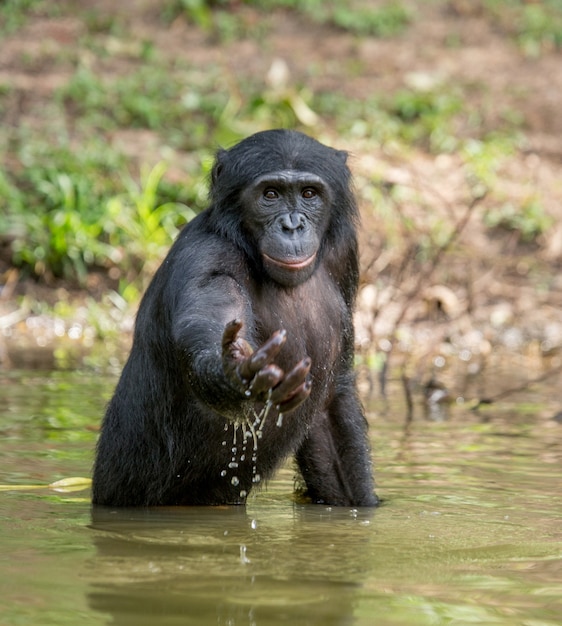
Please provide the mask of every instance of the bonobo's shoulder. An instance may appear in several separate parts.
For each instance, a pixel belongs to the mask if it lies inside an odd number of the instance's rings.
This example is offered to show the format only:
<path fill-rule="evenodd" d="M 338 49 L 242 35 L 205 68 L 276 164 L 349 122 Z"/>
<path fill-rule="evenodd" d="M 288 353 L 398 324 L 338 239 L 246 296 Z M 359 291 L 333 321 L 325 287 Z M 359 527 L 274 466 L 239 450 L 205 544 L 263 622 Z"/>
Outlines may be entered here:
<path fill-rule="evenodd" d="M 197 272 L 203 270 L 207 272 L 213 272 L 224 266 L 238 266 L 241 254 L 239 248 L 225 238 L 216 233 L 208 226 L 207 211 L 204 211 L 184 226 L 174 242 L 164 264 L 180 265 L 182 269 Z"/>

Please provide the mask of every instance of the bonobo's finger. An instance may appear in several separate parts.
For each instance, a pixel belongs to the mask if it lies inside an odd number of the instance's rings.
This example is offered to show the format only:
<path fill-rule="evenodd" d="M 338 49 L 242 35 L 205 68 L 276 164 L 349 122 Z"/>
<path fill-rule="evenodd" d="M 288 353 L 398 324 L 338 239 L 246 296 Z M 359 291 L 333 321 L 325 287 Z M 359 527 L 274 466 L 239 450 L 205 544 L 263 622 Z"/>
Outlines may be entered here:
<path fill-rule="evenodd" d="M 270 399 L 273 404 L 280 405 L 293 398 L 294 395 L 305 383 L 311 367 L 311 359 L 308 357 L 299 362 L 284 378 L 280 384 L 273 390 Z"/>
<path fill-rule="evenodd" d="M 285 402 L 278 404 L 279 413 L 286 413 L 292 410 L 301 404 L 305 400 L 307 399 L 311 392 L 312 384 L 310 380 L 307 380 L 295 390 L 294 394 L 289 397 Z"/>
<path fill-rule="evenodd" d="M 253 353 L 253 349 L 245 339 L 237 334 L 243 326 L 242 320 L 235 319 L 227 324 L 223 332 L 222 343 L 222 354 L 223 366 L 226 372 L 232 372 L 242 365 L 246 360 L 250 358 Z"/>
<path fill-rule="evenodd" d="M 252 396 L 258 396 L 268 391 L 279 384 L 283 380 L 284 374 L 283 370 L 274 364 L 269 364 L 260 370 L 254 377 L 249 388 Z"/>
<path fill-rule="evenodd" d="M 278 330 L 259 348 L 247 359 L 240 365 L 238 371 L 243 380 L 251 380 L 256 373 L 272 361 L 279 352 L 286 339 L 286 330 Z"/>
<path fill-rule="evenodd" d="M 239 319 L 234 319 L 227 324 L 224 329 L 222 339 L 222 346 L 223 350 L 236 341 L 239 332 L 243 326 L 243 322 Z"/>

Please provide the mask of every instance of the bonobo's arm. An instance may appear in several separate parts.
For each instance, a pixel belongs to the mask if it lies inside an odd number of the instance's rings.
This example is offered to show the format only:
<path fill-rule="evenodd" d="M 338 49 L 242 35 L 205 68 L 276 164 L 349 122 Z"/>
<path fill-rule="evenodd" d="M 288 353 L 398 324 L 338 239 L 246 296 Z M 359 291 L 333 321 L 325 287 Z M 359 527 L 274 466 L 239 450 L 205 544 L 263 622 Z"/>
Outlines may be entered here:
<path fill-rule="evenodd" d="M 261 347 L 254 351 L 246 340 L 238 335 L 244 324 L 237 318 L 226 325 L 222 340 L 222 357 L 223 369 L 227 377 L 233 385 L 238 387 L 245 397 L 254 400 L 267 400 L 277 407 L 281 413 L 290 411 L 302 403 L 310 395 L 311 385 L 308 376 L 312 361 L 307 357 L 296 364 L 287 374 L 273 362 L 286 340 L 286 330 L 276 331 Z"/>
<path fill-rule="evenodd" d="M 237 283 L 230 278 L 222 276 L 198 286 L 194 296 L 193 290 L 185 290 L 177 301 L 172 317 L 172 336 L 187 382 L 200 401 L 222 415 L 230 419 L 240 419 L 242 415 L 251 413 L 256 402 L 271 401 L 282 412 L 287 412 L 295 408 L 307 398 L 310 392 L 308 377 L 311 363 L 309 358 L 303 359 L 286 373 L 274 362 L 285 341 L 286 335 L 284 330 L 277 331 L 261 346 L 250 346 L 251 337 L 243 338 L 240 333 L 246 323 L 248 328 L 253 326 L 253 315 L 251 306 Z"/>

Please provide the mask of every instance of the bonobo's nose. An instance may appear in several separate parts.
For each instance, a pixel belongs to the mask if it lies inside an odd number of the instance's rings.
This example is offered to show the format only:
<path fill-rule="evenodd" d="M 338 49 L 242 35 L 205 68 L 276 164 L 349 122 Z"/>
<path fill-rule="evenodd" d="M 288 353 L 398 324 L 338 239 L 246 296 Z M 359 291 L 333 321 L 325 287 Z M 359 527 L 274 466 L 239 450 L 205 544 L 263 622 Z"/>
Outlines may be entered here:
<path fill-rule="evenodd" d="M 305 220 L 303 216 L 296 212 L 295 212 L 282 215 L 279 220 L 282 230 L 287 233 L 291 233 L 302 230 L 305 225 Z"/>

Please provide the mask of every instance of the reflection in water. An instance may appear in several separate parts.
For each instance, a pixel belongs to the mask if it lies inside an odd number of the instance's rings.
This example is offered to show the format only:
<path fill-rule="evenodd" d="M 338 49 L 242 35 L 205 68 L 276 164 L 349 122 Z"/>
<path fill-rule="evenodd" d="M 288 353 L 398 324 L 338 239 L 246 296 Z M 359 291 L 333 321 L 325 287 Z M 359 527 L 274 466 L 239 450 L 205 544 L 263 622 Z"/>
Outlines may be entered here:
<path fill-rule="evenodd" d="M 251 517 L 244 507 L 180 508 L 137 510 L 93 509 L 92 519 L 97 556 L 91 565 L 93 591 L 89 594 L 92 609 L 113 615 L 114 625 L 153 625 L 165 616 L 167 624 L 271 625 L 284 623 L 340 625 L 353 623 L 353 600 L 368 571 L 369 511 L 339 510 L 320 507 L 293 506 L 287 501 L 288 510 L 274 518 L 265 517 L 263 522 Z M 365 529 L 363 533 L 348 534 L 352 527 Z"/>
<path fill-rule="evenodd" d="M 376 405 L 369 407 L 378 492 L 384 504 L 374 511 L 296 505 L 291 501 L 293 472 L 286 468 L 248 502 L 247 507 L 112 510 L 97 507 L 93 512 L 87 494 L 56 494 L 46 489 L 0 493 L 0 624 L 35 626 L 103 626 L 110 624 L 125 626 L 275 626 L 279 625 L 432 626 L 439 624 L 478 624 L 561 626 L 562 603 L 562 425 L 556 417 L 560 409 L 559 387 L 546 385 L 472 412 L 455 403 L 448 405 L 448 420 L 436 419 L 417 404 L 410 420 L 404 407 L 395 403 L 404 397 L 399 388 L 389 389 L 389 410 L 383 414 Z M 0 481 L 5 484 L 46 484 L 66 476 L 89 476 L 99 419 L 115 381 L 76 372 L 0 372 Z M 488 390 L 467 391 L 463 397 L 486 397 Z"/>

